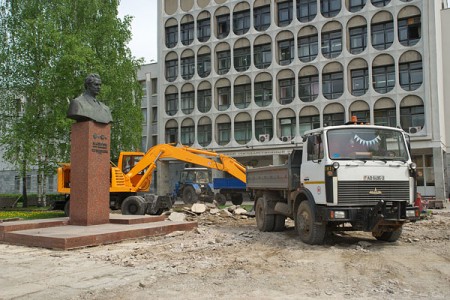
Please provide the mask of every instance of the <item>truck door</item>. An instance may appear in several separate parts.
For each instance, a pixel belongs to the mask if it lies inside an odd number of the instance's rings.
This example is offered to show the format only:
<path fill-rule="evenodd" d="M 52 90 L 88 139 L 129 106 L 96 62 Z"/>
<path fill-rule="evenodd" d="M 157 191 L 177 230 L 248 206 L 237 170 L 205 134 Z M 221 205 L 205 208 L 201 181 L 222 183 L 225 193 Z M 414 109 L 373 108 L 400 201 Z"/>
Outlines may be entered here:
<path fill-rule="evenodd" d="M 306 159 L 302 162 L 301 171 L 301 181 L 304 185 L 305 188 L 309 190 L 314 197 L 315 202 L 318 204 L 326 204 L 326 199 L 325 186 L 323 160 L 324 162 L 324 148 L 322 134 L 316 134 L 308 137 L 306 143 Z"/>

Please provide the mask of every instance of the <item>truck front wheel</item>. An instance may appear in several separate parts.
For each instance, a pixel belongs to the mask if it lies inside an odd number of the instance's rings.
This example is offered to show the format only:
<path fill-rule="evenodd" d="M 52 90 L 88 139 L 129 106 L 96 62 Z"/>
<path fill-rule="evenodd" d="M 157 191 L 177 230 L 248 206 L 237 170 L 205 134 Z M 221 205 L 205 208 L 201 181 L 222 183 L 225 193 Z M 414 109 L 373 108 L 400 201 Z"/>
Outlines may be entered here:
<path fill-rule="evenodd" d="M 299 235 L 301 241 L 305 243 L 313 245 L 316 244 L 321 244 L 323 243 L 326 231 L 326 224 L 316 224 L 315 219 L 311 205 L 308 201 L 302 201 L 299 206 L 295 218 L 295 227 Z"/>
<path fill-rule="evenodd" d="M 397 241 L 400 237 L 402 233 L 402 227 L 400 227 L 390 232 L 384 232 L 378 233 L 372 232 L 372 234 L 377 240 L 389 242 L 393 242 Z"/>
<path fill-rule="evenodd" d="M 275 219 L 273 214 L 267 214 L 265 199 L 261 197 L 261 198 L 257 199 L 257 201 L 255 207 L 255 216 L 258 229 L 263 232 L 269 232 L 274 230 L 275 223 Z"/>
<path fill-rule="evenodd" d="M 142 197 L 138 196 L 129 196 L 122 202 L 121 209 L 123 215 L 144 215 L 146 210 L 146 205 L 145 201 Z"/>

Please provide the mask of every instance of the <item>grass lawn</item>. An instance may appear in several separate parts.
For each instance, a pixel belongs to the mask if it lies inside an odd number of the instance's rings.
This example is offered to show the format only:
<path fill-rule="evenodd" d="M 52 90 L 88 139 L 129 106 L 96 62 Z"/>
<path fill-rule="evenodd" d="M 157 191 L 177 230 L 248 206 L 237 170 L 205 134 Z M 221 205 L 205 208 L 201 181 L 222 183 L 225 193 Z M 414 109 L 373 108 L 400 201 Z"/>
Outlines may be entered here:
<path fill-rule="evenodd" d="M 12 209 L 0 210 L 0 220 L 15 218 L 20 218 L 25 220 L 40 219 L 63 217 L 65 216 L 63 211 L 53 210 L 48 210 L 48 208 L 42 207 L 30 207 L 26 208 L 16 208 Z"/>

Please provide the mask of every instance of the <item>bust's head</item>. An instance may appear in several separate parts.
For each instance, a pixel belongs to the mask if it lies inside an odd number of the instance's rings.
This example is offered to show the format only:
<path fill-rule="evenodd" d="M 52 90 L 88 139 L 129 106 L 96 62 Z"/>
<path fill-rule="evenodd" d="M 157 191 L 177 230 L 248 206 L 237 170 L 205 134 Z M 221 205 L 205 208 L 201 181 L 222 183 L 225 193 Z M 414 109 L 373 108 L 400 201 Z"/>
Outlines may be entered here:
<path fill-rule="evenodd" d="M 97 74 L 90 74 L 86 77 L 84 85 L 87 93 L 95 97 L 100 93 L 101 85 L 101 80 L 99 75 Z"/>

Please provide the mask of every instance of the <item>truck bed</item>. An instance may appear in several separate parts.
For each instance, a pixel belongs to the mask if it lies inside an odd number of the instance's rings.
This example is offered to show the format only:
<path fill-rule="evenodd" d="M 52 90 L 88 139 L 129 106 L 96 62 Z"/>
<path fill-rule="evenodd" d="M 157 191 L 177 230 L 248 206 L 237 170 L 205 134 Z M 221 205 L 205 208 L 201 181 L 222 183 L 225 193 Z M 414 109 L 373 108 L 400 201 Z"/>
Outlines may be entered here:
<path fill-rule="evenodd" d="M 247 168 L 246 172 L 247 178 L 247 189 L 266 189 L 291 190 L 298 187 L 300 180 L 300 170 L 302 151 L 300 150 L 294 150 L 290 156 L 287 163 L 283 165 L 277 165 L 253 168 Z"/>

